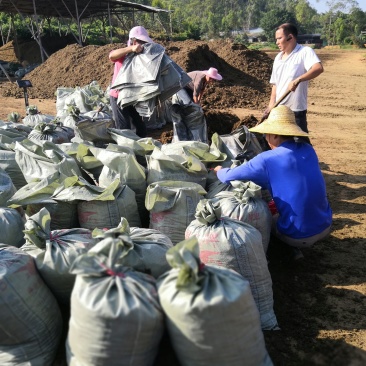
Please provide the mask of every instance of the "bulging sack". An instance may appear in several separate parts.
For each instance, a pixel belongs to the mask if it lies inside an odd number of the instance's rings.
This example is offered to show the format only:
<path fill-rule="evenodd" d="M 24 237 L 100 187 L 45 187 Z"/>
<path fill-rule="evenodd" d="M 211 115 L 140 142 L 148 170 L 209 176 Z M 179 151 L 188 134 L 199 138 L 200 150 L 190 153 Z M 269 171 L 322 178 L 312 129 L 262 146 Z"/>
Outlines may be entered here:
<path fill-rule="evenodd" d="M 199 184 L 186 182 L 168 181 L 160 181 L 150 185 L 147 190 L 145 206 L 150 212 L 150 228 L 160 231 L 166 235 L 172 240 L 173 244 L 176 244 L 184 239 L 185 230 L 189 224 L 194 218 L 195 211 L 198 203 L 206 192 Z"/>
<path fill-rule="evenodd" d="M 125 238 L 127 245 L 120 245 L 112 238 L 108 237 L 97 244 L 85 254 L 76 259 L 70 271 L 77 276 L 71 299 L 71 314 L 66 348 L 68 365 L 72 366 L 83 365 L 106 365 L 110 366 L 153 365 L 164 328 L 163 315 L 158 299 L 155 284 L 155 279 L 151 276 L 137 272 L 121 265 L 121 261 L 128 251 L 129 238 Z"/>
<path fill-rule="evenodd" d="M 15 247 L 19 247 L 24 244 L 25 241 L 23 232 L 24 228 L 24 223 L 23 219 L 17 210 L 10 208 L 4 208 L 0 207 L 0 226 L 1 230 L 0 243 L 10 245 Z"/>
<path fill-rule="evenodd" d="M 61 230 L 55 230 L 51 231 L 51 217 L 47 209 L 43 208 L 39 212 L 28 219 L 25 225 L 25 232 L 26 243 L 20 248 L 33 257 L 38 270 L 45 282 L 59 301 L 66 304 L 70 302 L 71 293 L 75 280 L 75 276 L 69 272 L 71 266 L 74 260 L 79 256 L 95 245 L 96 240 L 92 238 L 92 234 L 90 230 L 80 228 L 76 228 Z"/>
<path fill-rule="evenodd" d="M 254 299 L 260 314 L 262 330 L 272 330 L 278 328 L 277 320 L 273 308 L 273 299 L 272 282 L 262 244 L 262 238 L 260 232 L 252 226 L 243 222 L 225 217 L 222 214 L 220 205 L 209 200 L 203 200 L 198 204 L 196 212 L 196 219 L 192 221 L 186 230 L 185 237 L 188 239 L 194 236 L 197 238 L 200 250 L 200 257 L 203 263 L 208 264 L 215 265 L 234 270 L 249 281 Z"/>
<path fill-rule="evenodd" d="M 172 345 L 182 366 L 200 366 L 204 365 L 217 366 L 270 366 L 272 363 L 266 349 L 263 334 L 260 327 L 259 313 L 254 302 L 248 281 L 232 270 L 202 264 L 199 259 L 199 251 L 197 241 L 194 237 L 178 244 L 167 252 L 167 259 L 172 269 L 158 279 L 158 292 L 161 305 L 165 313 L 167 327 Z"/>
<path fill-rule="evenodd" d="M 53 362 L 60 342 L 62 326 L 62 316 L 56 300 L 37 272 L 33 258 L 18 248 L 0 245 L 0 260 L 1 264 L 0 279 L 0 364 L 9 366 L 28 365 L 50 366 Z"/>
<path fill-rule="evenodd" d="M 108 237 L 114 239 L 117 243 L 120 237 L 120 244 L 123 245 L 126 241 L 126 237 L 129 238 L 132 244 L 130 249 L 127 255 L 123 257 L 123 265 L 130 267 L 135 270 L 144 273 L 152 275 L 155 279 L 170 269 L 166 259 L 166 253 L 173 245 L 169 237 L 157 230 L 137 227 L 130 227 L 128 221 L 124 218 L 122 218 L 120 223 L 116 229 L 104 230 L 97 229 L 93 230 L 93 237 L 99 240 L 102 240 Z"/>
<path fill-rule="evenodd" d="M 216 194 L 212 201 L 215 202 L 219 202 L 223 216 L 227 216 L 234 219 L 244 222 L 253 226 L 261 233 L 263 248 L 266 254 L 269 245 L 272 221 L 272 215 L 266 202 L 262 198 L 261 187 L 252 182 L 232 181 L 231 184 L 233 188 L 232 191 L 223 191 Z"/>

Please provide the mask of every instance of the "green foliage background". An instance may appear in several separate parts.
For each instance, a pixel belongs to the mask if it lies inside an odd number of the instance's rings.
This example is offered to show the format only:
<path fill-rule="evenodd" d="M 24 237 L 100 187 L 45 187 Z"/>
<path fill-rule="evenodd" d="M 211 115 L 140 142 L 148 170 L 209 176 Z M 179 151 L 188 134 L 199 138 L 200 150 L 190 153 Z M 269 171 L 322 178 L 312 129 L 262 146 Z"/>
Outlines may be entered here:
<path fill-rule="evenodd" d="M 320 33 L 324 44 L 331 44 L 346 45 L 355 44 L 361 47 L 366 43 L 366 35 L 361 32 L 366 30 L 366 12 L 362 11 L 354 0 L 327 0 L 328 11 L 320 14 L 312 7 L 307 0 L 285 0 L 280 3 L 276 0 L 136 0 L 133 2 L 168 9 L 171 13 L 151 14 L 137 11 L 133 16 L 129 13 L 113 18 L 111 27 L 107 18 L 90 19 L 82 21 L 82 41 L 91 44 L 102 44 L 126 40 L 129 28 L 136 24 L 144 25 L 157 38 L 169 38 L 174 40 L 195 39 L 206 39 L 222 37 L 231 37 L 240 43 L 248 44 L 247 30 L 252 28 L 261 27 L 264 31 L 260 40 L 274 44 L 274 33 L 277 26 L 285 22 L 292 22 L 298 26 L 299 34 Z M 0 36 L 3 44 L 15 37 L 31 38 L 31 28 L 36 29 L 33 17 L 22 18 L 18 15 L 12 15 L 0 13 Z M 78 34 L 77 25 L 70 20 L 62 20 L 54 18 L 40 18 L 40 32 L 42 36 L 49 35 L 61 35 Z M 236 31 L 235 36 L 231 31 Z"/>

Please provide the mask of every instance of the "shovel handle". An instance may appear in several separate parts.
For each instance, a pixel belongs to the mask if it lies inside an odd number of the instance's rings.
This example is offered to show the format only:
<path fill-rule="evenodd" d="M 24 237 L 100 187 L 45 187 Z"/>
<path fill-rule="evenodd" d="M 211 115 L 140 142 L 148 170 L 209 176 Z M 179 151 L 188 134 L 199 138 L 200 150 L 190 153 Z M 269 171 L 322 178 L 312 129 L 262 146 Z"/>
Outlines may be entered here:
<path fill-rule="evenodd" d="M 262 123 L 265 119 L 267 119 L 269 114 L 271 110 L 276 107 L 290 94 L 292 90 L 290 89 L 288 89 L 276 102 L 269 112 L 268 113 L 268 114 L 264 114 L 261 119 L 259 123 L 258 124 Z M 300 82 L 302 81 L 298 81 L 296 84 L 296 87 Z"/>

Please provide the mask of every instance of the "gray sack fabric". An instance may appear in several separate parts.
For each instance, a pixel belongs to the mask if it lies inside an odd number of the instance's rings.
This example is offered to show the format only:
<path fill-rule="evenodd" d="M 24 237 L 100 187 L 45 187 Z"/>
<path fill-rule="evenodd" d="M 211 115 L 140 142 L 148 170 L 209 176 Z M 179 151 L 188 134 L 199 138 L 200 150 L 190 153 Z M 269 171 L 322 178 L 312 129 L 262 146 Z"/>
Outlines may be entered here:
<path fill-rule="evenodd" d="M 166 315 L 166 322 L 171 342 L 174 349 L 182 366 L 271 366 L 272 362 L 267 352 L 263 335 L 260 326 L 259 314 L 254 302 L 248 281 L 233 271 L 227 269 L 207 265 L 203 266 L 199 259 L 199 252 L 196 238 L 181 242 L 167 252 L 167 259 L 173 268 L 158 280 L 158 292 L 161 305 Z"/>
<path fill-rule="evenodd" d="M 218 265 L 229 269 L 233 269 L 249 281 L 254 299 L 260 314 L 261 324 L 262 330 L 271 330 L 278 329 L 277 320 L 273 308 L 273 296 L 271 275 L 268 269 L 267 261 L 265 253 L 263 249 L 261 233 L 252 226 L 237 220 L 231 219 L 222 215 L 220 205 L 209 200 L 203 200 L 198 205 L 196 212 L 196 219 L 191 222 L 186 231 L 185 236 L 187 240 L 193 236 L 197 238 L 200 249 L 200 259 L 206 264 Z"/>
<path fill-rule="evenodd" d="M 0 273 L 0 364 L 5 366 L 48 366 L 52 365 L 57 352 L 62 332 L 62 316 L 56 300 L 38 273 L 32 257 L 16 247 L 0 246 L 0 262 L 2 263 Z"/>
<path fill-rule="evenodd" d="M 170 269 L 166 259 L 166 253 L 173 245 L 169 237 L 157 230 L 152 229 L 133 227 L 131 229 L 126 218 L 122 218 L 121 222 L 117 228 L 106 231 L 106 230 L 95 229 L 93 232 L 93 237 L 99 240 L 109 237 L 113 237 L 116 241 L 121 235 L 121 238 L 129 237 L 132 244 L 130 249 L 127 255 L 123 257 L 123 265 L 130 267 L 137 271 L 152 275 L 155 279 Z M 122 239 L 120 243 L 124 243 Z"/>
<path fill-rule="evenodd" d="M 78 256 L 94 246 L 96 240 L 92 238 L 92 234 L 90 230 L 79 228 L 75 228 L 67 230 L 55 230 L 51 231 L 50 223 L 52 218 L 45 208 L 28 219 L 25 225 L 25 232 L 26 243 L 20 248 L 34 258 L 37 268 L 43 279 L 48 286 L 59 301 L 66 304 L 70 303 L 71 292 L 73 288 L 75 280 L 75 276 L 69 272 L 71 266 L 73 262 Z"/>
<path fill-rule="evenodd" d="M 128 55 L 125 59 L 122 67 L 112 87 L 119 90 L 118 103 L 122 108 L 129 105 L 134 105 L 138 113 L 144 117 L 150 117 L 154 112 L 156 105 L 160 105 L 191 81 L 188 75 L 173 61 L 165 54 L 165 49 L 161 45 L 154 43 L 146 43 L 142 53 Z"/>
<path fill-rule="evenodd" d="M 150 156 L 147 156 L 147 165 L 148 169 L 147 178 L 147 184 L 149 185 L 156 182 L 163 181 L 167 181 L 190 182 L 200 184 L 203 188 L 206 186 L 207 170 L 204 164 L 197 158 L 193 156 L 189 156 L 167 155 L 157 147 L 156 147 Z"/>
<path fill-rule="evenodd" d="M 70 272 L 77 275 L 71 299 L 71 314 L 66 348 L 68 365 L 73 366 L 85 365 L 126 366 L 153 366 L 164 328 L 163 315 L 158 299 L 155 280 L 152 276 L 137 272 L 120 264 L 124 256 L 128 253 L 129 238 L 115 240 L 111 237 L 107 237 L 97 244 L 87 253 L 76 259 Z M 121 240 L 127 241 L 126 245 L 119 245 Z"/>
<path fill-rule="evenodd" d="M 10 208 L 4 208 L 0 207 L 0 231 L 1 229 L 0 243 L 10 245 L 15 247 L 19 247 L 24 244 L 25 241 L 23 232 L 24 228 L 24 222 L 20 214 L 17 210 Z"/>
<path fill-rule="evenodd" d="M 261 187 L 252 182 L 232 181 L 230 185 L 234 186 L 232 191 L 223 191 L 219 193 L 213 198 L 213 202 L 219 201 L 223 216 L 227 216 L 233 219 L 239 220 L 253 226 L 261 233 L 263 248 L 266 254 L 269 245 L 272 222 L 272 215 L 266 202 L 262 198 Z"/>
<path fill-rule="evenodd" d="M 197 205 L 206 192 L 200 185 L 188 182 L 168 181 L 159 181 L 148 186 L 145 205 L 150 212 L 150 228 L 160 231 L 169 237 L 174 244 L 184 240 L 185 231 L 187 227 L 194 218 Z"/>

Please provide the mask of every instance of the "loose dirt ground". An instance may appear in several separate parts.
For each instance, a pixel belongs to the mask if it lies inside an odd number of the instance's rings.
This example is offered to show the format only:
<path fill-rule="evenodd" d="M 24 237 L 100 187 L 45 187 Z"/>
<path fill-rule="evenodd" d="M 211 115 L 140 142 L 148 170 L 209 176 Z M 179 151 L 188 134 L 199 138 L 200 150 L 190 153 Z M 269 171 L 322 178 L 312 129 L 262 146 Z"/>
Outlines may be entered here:
<path fill-rule="evenodd" d="M 273 281 L 276 314 L 281 327 L 281 331 L 265 333 L 267 347 L 275 365 L 305 365 L 360 366 L 366 364 L 366 273 L 365 269 L 366 257 L 366 150 L 364 140 L 366 122 L 366 50 L 322 50 L 317 51 L 324 64 L 325 72 L 311 83 L 309 91 L 309 109 L 308 120 L 312 143 L 318 154 L 320 163 L 327 185 L 328 195 L 334 214 L 333 230 L 329 238 L 310 249 L 303 251 L 306 258 L 294 263 L 289 262 L 286 250 L 274 241 L 269 255 L 269 265 Z M 0 119 L 5 119 L 8 113 L 15 110 L 20 112 L 24 110 L 24 99 L 6 98 L 0 96 Z M 247 118 L 252 115 L 260 119 L 262 104 L 258 103 L 257 109 L 229 108 L 220 109 L 221 113 L 236 114 L 240 119 Z M 47 114 L 56 114 L 55 99 L 30 99 L 30 104 L 36 104 L 39 110 Z"/>

